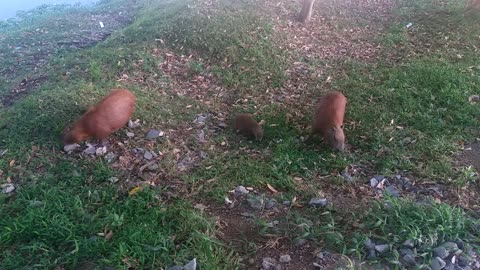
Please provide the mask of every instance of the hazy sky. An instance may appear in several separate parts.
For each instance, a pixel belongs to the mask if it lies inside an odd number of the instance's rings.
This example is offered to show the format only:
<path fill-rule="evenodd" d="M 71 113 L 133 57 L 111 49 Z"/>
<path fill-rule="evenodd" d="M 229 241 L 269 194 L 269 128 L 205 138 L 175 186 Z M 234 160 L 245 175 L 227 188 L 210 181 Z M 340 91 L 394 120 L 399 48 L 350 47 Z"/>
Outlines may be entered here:
<path fill-rule="evenodd" d="M 0 19 L 7 19 L 15 16 L 17 10 L 28 10 L 40 5 L 45 4 L 59 4 L 66 3 L 70 4 L 81 3 L 92 3 L 98 0 L 0 0 Z"/>

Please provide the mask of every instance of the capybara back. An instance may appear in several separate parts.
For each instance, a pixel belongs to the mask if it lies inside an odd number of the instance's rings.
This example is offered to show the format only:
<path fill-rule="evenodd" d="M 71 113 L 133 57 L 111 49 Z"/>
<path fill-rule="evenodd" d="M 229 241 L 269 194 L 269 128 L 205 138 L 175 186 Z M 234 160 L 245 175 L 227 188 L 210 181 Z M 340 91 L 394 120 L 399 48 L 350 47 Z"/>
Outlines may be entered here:
<path fill-rule="evenodd" d="M 343 128 L 343 124 L 347 98 L 342 93 L 335 91 L 328 93 L 320 98 L 316 107 L 312 131 L 321 135 L 327 142 L 330 145 L 335 149 L 343 152 L 345 147 L 345 138 Z"/>
<path fill-rule="evenodd" d="M 263 136 L 263 130 L 262 125 L 264 122 L 257 123 L 250 114 L 239 114 L 235 119 L 235 129 L 238 130 L 244 135 L 248 137 L 252 137 L 258 140 L 262 140 Z"/>
<path fill-rule="evenodd" d="M 79 120 L 75 122 L 70 131 L 66 132 L 64 138 L 64 143 L 66 144 L 77 143 L 89 138 L 92 137 L 99 139 L 105 139 L 112 133 L 117 130 L 126 125 L 134 110 L 135 102 L 136 100 L 135 95 L 128 90 L 124 89 L 115 89 L 95 106 L 89 109 Z"/>

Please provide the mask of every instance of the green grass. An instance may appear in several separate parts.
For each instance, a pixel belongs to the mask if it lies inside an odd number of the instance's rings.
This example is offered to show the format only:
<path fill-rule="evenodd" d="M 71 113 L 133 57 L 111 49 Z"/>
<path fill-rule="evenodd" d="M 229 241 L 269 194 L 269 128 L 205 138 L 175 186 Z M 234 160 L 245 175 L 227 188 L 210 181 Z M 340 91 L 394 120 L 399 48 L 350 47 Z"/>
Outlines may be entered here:
<path fill-rule="evenodd" d="M 210 156 L 194 170 L 184 174 L 175 171 L 173 154 L 161 162 L 168 172 L 167 179 L 183 179 L 189 189 L 201 191 L 191 198 L 170 199 L 167 190 L 161 187 L 147 188 L 132 196 L 107 180 L 114 175 L 126 181 L 121 171 L 114 171 L 101 159 L 77 159 L 60 153 L 59 135 L 68 124 L 113 87 L 127 87 L 137 95 L 137 107 L 133 117 L 146 122 L 136 133 L 140 134 L 150 127 L 165 130 L 188 126 L 197 114 L 212 109 L 192 97 L 176 95 L 171 79 L 158 67 L 166 60 L 152 52 L 156 49 L 168 49 L 178 54 L 193 55 L 185 67 L 187 80 L 195 75 L 212 73 L 220 85 L 228 89 L 225 103 L 249 95 L 255 96 L 285 83 L 286 55 L 273 41 L 279 35 L 254 1 L 217 1 L 208 9 L 194 1 L 145 1 L 131 8 L 136 20 L 92 48 L 55 51 L 44 66 L 49 79 L 34 92 L 7 108 L 0 108 L 0 148 L 9 150 L 0 160 L 0 184 L 9 177 L 18 188 L 15 194 L 0 194 L 0 253 L 1 269 L 76 267 L 86 262 L 123 269 L 129 264 L 137 268 L 166 268 L 196 257 L 202 269 L 235 269 L 239 264 L 238 255 L 216 239 L 214 222 L 206 215 L 193 209 L 192 201 L 223 203 L 226 192 L 240 185 L 251 186 L 263 192 L 268 184 L 283 192 L 285 200 L 295 197 L 302 203 L 328 187 L 347 188 L 351 185 L 338 177 L 320 178 L 325 175 L 335 175 L 349 165 L 358 165 L 378 174 L 388 175 L 407 169 L 416 179 L 451 183 L 464 188 L 475 178 L 471 168 L 454 168 L 451 157 L 459 142 L 470 141 L 478 135 L 478 106 L 468 104 L 468 98 L 480 85 L 480 80 L 474 51 L 475 19 L 464 20 L 455 15 L 459 8 L 456 4 L 448 5 L 448 15 L 420 22 L 426 32 L 436 33 L 433 37 L 441 50 L 396 62 L 385 59 L 374 65 L 350 62 L 334 63 L 348 76 L 333 82 L 332 87 L 343 91 L 348 97 L 346 133 L 351 152 L 344 154 L 336 153 L 318 138 L 303 143 L 308 131 L 298 127 L 307 125 L 313 115 L 306 111 L 301 119 L 294 119 L 287 108 L 280 105 L 248 103 L 224 112 L 227 118 L 239 111 L 258 111 L 267 122 L 263 142 L 248 141 L 230 129 L 218 134 L 208 145 L 198 144 L 190 137 L 185 145 L 194 151 L 205 150 Z M 348 254 L 364 257 L 363 240 L 369 237 L 397 246 L 409 239 L 417 240 L 423 253 L 444 241 L 462 239 L 473 244 L 478 243 L 478 234 L 471 219 L 461 209 L 443 204 L 421 205 L 406 199 L 388 199 L 388 204 L 378 203 L 352 213 L 335 205 L 325 209 L 291 209 L 286 218 L 289 227 L 282 231 L 288 238 L 309 238 L 315 245 Z M 122 8 L 126 1 L 104 1 L 93 8 L 40 8 L 21 23 L 8 22 L 0 24 L 0 31 L 9 42 L 24 38 L 31 30 L 50 24 L 53 15 L 80 18 L 86 14 Z M 402 29 L 403 25 L 431 7 L 428 1 L 400 2 L 399 19 L 391 22 L 391 29 L 380 39 L 389 51 L 409 44 L 411 37 Z M 450 48 L 438 40 L 438 26 L 460 22 L 463 30 L 448 29 L 456 41 Z M 15 80 L 0 82 L 0 96 L 31 71 L 20 64 Z M 4 72 L 16 56 L 7 47 L 0 47 L 0 52 L 5 54 Z M 153 147 L 159 151 L 180 147 L 165 140 Z M 58 40 L 63 33 L 58 29 L 44 39 Z M 320 90 L 313 87 L 306 90 L 305 97 L 316 95 Z M 348 17 L 335 6 L 330 6 L 335 14 Z M 454 48 L 464 58 L 453 57 L 449 49 Z M 97 233 L 113 232 L 108 240 Z M 310 61 L 319 68 L 330 63 Z M 118 81 L 125 73 L 131 81 Z M 313 79 L 306 84 L 318 86 L 318 81 Z M 304 184 L 296 183 L 295 177 L 303 178 Z M 391 253 L 386 259 L 391 261 L 397 254 Z M 248 243 L 250 253 L 256 243 Z"/>

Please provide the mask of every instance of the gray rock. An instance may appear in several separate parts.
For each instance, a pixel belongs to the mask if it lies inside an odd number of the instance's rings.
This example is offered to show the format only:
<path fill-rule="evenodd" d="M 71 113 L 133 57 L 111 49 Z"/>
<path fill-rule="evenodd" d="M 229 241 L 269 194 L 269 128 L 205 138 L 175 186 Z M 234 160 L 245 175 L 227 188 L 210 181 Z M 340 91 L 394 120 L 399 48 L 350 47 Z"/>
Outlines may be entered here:
<path fill-rule="evenodd" d="M 255 209 L 260 210 L 264 208 L 265 202 L 264 196 L 263 194 L 258 196 L 250 194 L 248 194 L 247 197 L 247 201 L 250 207 Z"/>
<path fill-rule="evenodd" d="M 459 256 L 461 257 L 458 257 L 458 265 L 462 267 L 465 267 L 469 265 L 469 259 L 463 256 Z"/>
<path fill-rule="evenodd" d="M 199 155 L 201 159 L 206 159 L 208 156 L 206 152 L 202 151 L 200 151 Z"/>
<path fill-rule="evenodd" d="M 153 154 L 149 151 L 145 151 L 144 155 L 143 157 L 147 160 L 151 160 L 153 158 Z"/>
<path fill-rule="evenodd" d="M 395 197 L 399 197 L 400 196 L 400 192 L 395 186 L 391 185 L 392 186 L 389 186 L 385 188 L 385 192 L 391 196 Z"/>
<path fill-rule="evenodd" d="M 307 242 L 308 241 L 302 238 L 296 238 L 298 239 L 294 239 L 293 244 L 298 247 L 305 245 Z"/>
<path fill-rule="evenodd" d="M 387 244 L 382 244 L 380 245 L 375 245 L 375 250 L 380 253 L 384 253 L 384 252 L 388 251 L 390 246 Z"/>
<path fill-rule="evenodd" d="M 410 248 L 414 248 L 415 245 L 414 240 L 408 239 L 409 240 L 405 240 L 402 245 L 404 247 L 412 249 Z"/>
<path fill-rule="evenodd" d="M 290 255 L 286 254 L 285 255 L 281 255 L 279 259 L 279 262 L 282 263 L 287 263 L 291 261 L 291 259 Z"/>
<path fill-rule="evenodd" d="M 277 201 L 276 200 L 272 198 L 273 199 L 268 199 L 265 204 L 265 208 L 268 209 L 272 209 L 277 203 Z"/>
<path fill-rule="evenodd" d="M 107 147 L 105 146 L 101 147 L 98 147 L 96 150 L 96 155 L 98 156 L 102 156 L 106 154 L 107 152 Z"/>
<path fill-rule="evenodd" d="M 240 185 L 236 187 L 234 192 L 235 196 L 240 196 L 248 194 L 249 192 L 245 187 Z"/>
<path fill-rule="evenodd" d="M 5 184 L 4 184 L 0 186 L 2 189 L 2 193 L 7 194 L 13 192 L 15 190 L 15 186 L 13 184 L 9 183 Z"/>
<path fill-rule="evenodd" d="M 443 259 L 449 256 L 450 255 L 448 251 L 447 251 L 445 247 L 441 246 L 438 247 L 433 249 L 433 256 L 436 257 L 441 257 L 439 258 Z"/>
<path fill-rule="evenodd" d="M 411 255 L 415 256 L 416 255 L 414 251 L 412 249 L 408 248 L 401 248 L 399 251 L 401 255 Z"/>
<path fill-rule="evenodd" d="M 310 200 L 309 205 L 315 207 L 323 207 L 327 205 L 328 204 L 328 200 L 326 198 L 322 198 L 316 197 Z"/>
<path fill-rule="evenodd" d="M 128 126 L 130 128 L 138 128 L 136 127 L 140 126 L 140 120 L 138 119 L 134 121 L 130 120 L 129 119 Z"/>
<path fill-rule="evenodd" d="M 373 189 L 374 188 L 378 185 L 379 181 L 375 178 L 371 178 L 373 179 L 370 179 L 370 185 Z"/>
<path fill-rule="evenodd" d="M 109 180 L 109 182 L 113 183 L 113 184 L 118 182 L 120 180 L 116 177 L 111 177 L 107 180 Z"/>
<path fill-rule="evenodd" d="M 96 154 L 96 150 L 95 146 L 94 146 L 90 144 L 88 144 L 88 147 L 83 151 L 85 154 L 92 155 Z"/>
<path fill-rule="evenodd" d="M 455 254 L 461 253 L 461 250 L 459 249 L 457 244 L 453 242 L 446 242 L 440 246 L 444 247 L 450 254 L 456 253 Z"/>
<path fill-rule="evenodd" d="M 436 257 L 432 259 L 431 264 L 431 269 L 434 270 L 440 270 L 446 266 L 446 262 L 440 258 L 438 257 Z"/>
<path fill-rule="evenodd" d="M 203 123 L 207 120 L 208 116 L 206 115 L 200 114 L 202 115 L 197 115 L 196 120 L 195 118 L 194 123 L 201 124 L 205 124 Z"/>
<path fill-rule="evenodd" d="M 401 175 L 395 175 L 395 177 L 398 181 L 399 180 L 402 178 Z"/>
<path fill-rule="evenodd" d="M 118 156 L 112 152 L 107 153 L 105 156 L 105 160 L 108 162 L 106 163 L 110 163 Z"/>
<path fill-rule="evenodd" d="M 263 257 L 262 264 L 262 268 L 265 270 L 272 270 L 277 269 L 277 261 L 275 259 L 268 257 L 264 258 Z"/>
<path fill-rule="evenodd" d="M 410 265 L 416 265 L 416 261 L 415 256 L 410 254 L 407 254 L 402 256 L 402 260 L 406 263 Z"/>
<path fill-rule="evenodd" d="M 153 165 L 149 165 L 148 168 L 150 171 L 156 171 L 161 167 L 157 164 L 151 164 Z"/>
<path fill-rule="evenodd" d="M 185 265 L 184 265 L 183 269 L 186 270 L 196 270 L 197 266 L 196 258 L 193 259 Z"/>
<path fill-rule="evenodd" d="M 456 240 L 455 242 L 457 245 L 459 249 L 463 250 L 465 248 L 465 244 L 464 241 L 463 241 L 460 239 Z"/>
<path fill-rule="evenodd" d="M 287 200 L 288 201 L 283 201 L 282 204 L 286 206 L 288 206 L 292 203 L 291 202 Z"/>
<path fill-rule="evenodd" d="M 451 263 L 453 262 L 447 261 L 446 263 L 446 267 L 445 265 L 444 270 L 455 270 L 456 267 L 455 264 Z"/>
<path fill-rule="evenodd" d="M 369 252 L 368 258 L 370 259 L 374 259 L 378 256 L 376 256 L 376 252 L 375 249 L 370 249 Z"/>
<path fill-rule="evenodd" d="M 364 243 L 365 247 L 370 250 L 373 249 L 375 249 L 375 243 L 369 238 L 365 240 Z"/>
<path fill-rule="evenodd" d="M 352 182 L 353 181 L 353 177 L 348 173 L 349 172 L 345 170 L 343 171 L 342 171 L 341 175 L 344 179 L 344 180 L 348 182 Z"/>
<path fill-rule="evenodd" d="M 375 175 L 374 178 L 379 182 L 380 182 L 386 178 L 382 175 Z"/>
<path fill-rule="evenodd" d="M 69 152 L 73 151 L 79 147 L 81 146 L 78 144 L 69 144 L 64 146 L 64 150 L 65 152 Z"/>
<path fill-rule="evenodd" d="M 146 139 L 152 140 L 157 138 L 163 136 L 163 132 L 153 129 L 151 129 L 147 132 L 146 137 Z"/>
<path fill-rule="evenodd" d="M 131 138 L 135 136 L 136 135 L 132 132 L 126 132 L 127 137 Z"/>

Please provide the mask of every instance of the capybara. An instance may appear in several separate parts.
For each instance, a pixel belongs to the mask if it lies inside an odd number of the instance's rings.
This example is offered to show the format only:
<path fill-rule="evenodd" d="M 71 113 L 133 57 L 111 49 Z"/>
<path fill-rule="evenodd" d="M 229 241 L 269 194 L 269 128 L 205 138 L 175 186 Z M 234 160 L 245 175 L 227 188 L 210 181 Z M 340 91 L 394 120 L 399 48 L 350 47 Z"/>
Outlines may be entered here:
<path fill-rule="evenodd" d="M 109 94 L 95 106 L 88 109 L 88 111 L 83 114 L 81 118 L 74 123 L 70 130 L 65 132 L 63 138 L 64 144 L 69 144 L 78 143 L 92 137 L 99 139 L 105 139 L 112 133 L 117 130 L 126 125 L 132 113 L 133 113 L 136 99 L 135 95 L 128 90 L 124 89 L 113 89 L 111 93 Z"/>
<path fill-rule="evenodd" d="M 473 12 L 473 13 L 478 12 L 476 13 L 480 12 L 480 0 L 468 0 L 465 2 L 464 15 L 468 15 Z"/>
<path fill-rule="evenodd" d="M 320 98 L 316 107 L 312 129 L 312 133 L 321 135 L 326 141 L 330 145 L 335 149 L 343 152 L 345 148 L 345 138 L 343 128 L 344 115 L 347 102 L 347 98 L 342 93 L 335 91 L 326 94 Z"/>
<path fill-rule="evenodd" d="M 239 131 L 244 135 L 248 137 L 253 138 L 252 137 L 258 140 L 262 140 L 264 131 L 263 130 L 262 126 L 265 122 L 264 120 L 260 121 L 260 123 L 257 123 L 250 114 L 239 114 L 235 119 L 235 124 L 234 122 L 235 129 Z"/>

